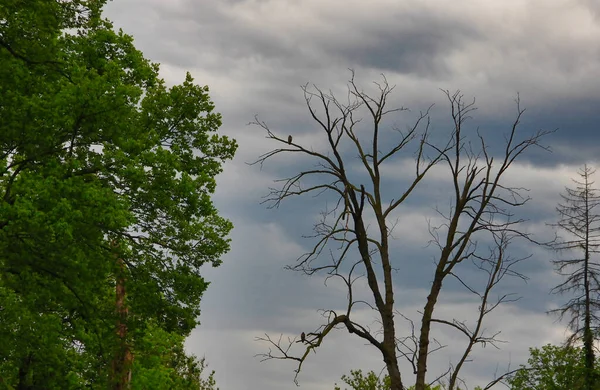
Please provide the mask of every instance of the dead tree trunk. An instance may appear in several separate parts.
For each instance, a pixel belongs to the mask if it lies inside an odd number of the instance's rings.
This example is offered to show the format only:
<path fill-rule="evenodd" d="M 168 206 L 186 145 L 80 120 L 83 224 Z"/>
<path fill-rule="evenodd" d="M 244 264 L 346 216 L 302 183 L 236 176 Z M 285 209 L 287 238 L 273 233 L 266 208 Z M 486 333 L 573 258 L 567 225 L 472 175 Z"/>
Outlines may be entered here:
<path fill-rule="evenodd" d="M 559 309 L 553 310 L 561 319 L 567 315 L 569 322 L 569 326 L 574 334 L 567 340 L 570 345 L 577 340 L 581 340 L 583 344 L 585 360 L 584 384 L 585 390 L 594 390 L 597 380 L 594 372 L 595 356 L 594 344 L 595 340 L 594 334 L 599 330 L 600 319 L 597 313 L 600 308 L 600 263 L 591 257 L 600 249 L 600 212 L 596 209 L 600 208 L 600 197 L 596 193 L 591 177 L 595 171 L 585 165 L 578 173 L 580 181 L 574 180 L 576 188 L 566 188 L 566 193 L 562 197 L 563 203 L 559 203 L 557 208 L 560 218 L 554 226 L 568 236 L 560 239 L 550 245 L 552 249 L 567 256 L 553 261 L 558 273 L 567 279 L 554 288 L 553 292 L 561 294 L 574 294 L 575 296 Z"/>

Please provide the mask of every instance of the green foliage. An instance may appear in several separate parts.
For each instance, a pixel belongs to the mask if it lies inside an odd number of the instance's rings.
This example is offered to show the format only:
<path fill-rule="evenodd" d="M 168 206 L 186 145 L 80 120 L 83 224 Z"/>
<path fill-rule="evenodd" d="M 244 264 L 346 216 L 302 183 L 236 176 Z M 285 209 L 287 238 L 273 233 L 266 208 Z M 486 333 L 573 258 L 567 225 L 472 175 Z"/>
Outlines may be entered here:
<path fill-rule="evenodd" d="M 437 385 L 432 387 L 430 386 L 426 386 L 426 389 L 429 390 L 444 390 L 444 387 L 440 385 Z M 415 388 L 415 386 L 412 386 L 407 389 L 408 390 L 414 390 Z M 459 388 L 458 390 L 460 390 Z"/>
<path fill-rule="evenodd" d="M 530 355 L 527 366 L 523 366 L 509 381 L 512 390 L 549 390 L 570 389 L 574 390 L 583 389 L 583 374 L 585 369 L 583 352 L 581 348 L 553 346 L 549 344 L 544 346 L 540 349 L 536 348 L 530 348 Z M 596 375 L 600 372 L 597 368 Z"/>
<path fill-rule="evenodd" d="M 381 378 L 372 371 L 369 371 L 365 376 L 362 372 L 362 370 L 351 370 L 350 375 L 342 375 L 341 380 L 353 390 L 389 390 L 391 387 L 390 380 L 387 375 Z M 342 390 L 336 383 L 334 390 Z"/>
<path fill-rule="evenodd" d="M 4 386 L 26 388 L 106 388 L 106 377 L 115 343 L 115 285 L 118 257 L 124 260 L 131 348 L 148 351 L 146 332 L 166 331 L 157 341 L 171 337 L 176 346 L 197 324 L 200 299 L 208 284 L 199 273 L 203 264 L 219 265 L 221 256 L 229 249 L 230 222 L 220 217 L 211 200 L 223 162 L 234 157 L 236 142 L 216 133 L 222 121 L 208 95 L 208 88 L 196 85 L 189 73 L 182 84 L 169 88 L 158 76 L 158 66 L 146 60 L 128 35 L 114 31 L 110 23 L 99 16 L 104 1 L 10 0 L 0 3 L 0 111 L 0 373 Z M 183 367 L 203 367 L 184 359 L 182 350 L 174 354 Z M 135 369 L 140 372 L 149 367 L 142 358 Z M 163 371 L 180 367 L 170 364 Z"/>
<path fill-rule="evenodd" d="M 382 378 L 372 371 L 369 371 L 366 375 L 360 370 L 351 370 L 350 375 L 344 375 L 340 378 L 347 386 L 348 384 L 350 390 L 387 390 L 391 389 L 391 384 L 389 376 L 386 375 Z M 427 390 L 442 390 L 444 389 L 440 384 L 435 386 L 427 386 Z M 336 383 L 334 390 L 343 390 Z M 414 390 L 414 386 L 410 386 L 407 390 Z"/>
<path fill-rule="evenodd" d="M 0 357 L 0 375 L 6 388 L 81 389 L 91 380 L 98 384 L 106 382 L 106 373 L 99 369 L 103 363 L 96 357 L 102 353 L 100 340 L 104 337 L 112 338 L 112 329 L 99 327 L 95 324 L 86 322 L 82 316 L 66 310 L 57 302 L 39 302 L 29 299 L 34 294 L 24 297 L 4 287 L 0 287 L 0 301 L 2 305 L 2 321 L 0 321 Z M 94 328 L 95 333 L 88 330 Z M 102 331 L 108 332 L 102 335 Z"/>
<path fill-rule="evenodd" d="M 184 338 L 178 334 L 166 332 L 156 325 L 151 323 L 148 327 L 147 331 L 143 333 L 134 353 L 136 357 L 133 366 L 131 389 L 136 390 L 150 389 L 159 390 L 218 390 L 214 377 L 214 371 L 210 373 L 208 377 L 203 378 L 203 373 L 206 367 L 204 359 L 199 360 L 195 357 L 186 355 L 184 348 Z"/>
<path fill-rule="evenodd" d="M 432 387 L 428 385 L 426 385 L 426 389 L 429 390 L 444 390 L 444 387 L 441 385 L 437 385 Z M 414 390 L 415 388 L 415 386 L 412 386 L 407 389 L 408 390 Z M 460 390 L 459 388 L 458 390 Z"/>

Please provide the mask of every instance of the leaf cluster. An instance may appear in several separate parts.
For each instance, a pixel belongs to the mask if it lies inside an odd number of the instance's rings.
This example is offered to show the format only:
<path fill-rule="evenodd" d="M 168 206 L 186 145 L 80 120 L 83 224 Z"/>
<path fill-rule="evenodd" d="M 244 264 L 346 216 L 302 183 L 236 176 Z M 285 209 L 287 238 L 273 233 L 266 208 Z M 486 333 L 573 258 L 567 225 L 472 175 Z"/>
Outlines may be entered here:
<path fill-rule="evenodd" d="M 508 382 L 512 390 L 549 390 L 570 389 L 575 390 L 584 388 L 585 368 L 584 352 L 582 348 L 569 346 L 566 347 L 547 344 L 541 348 L 530 348 L 530 356 L 527 365 L 522 365 L 520 370 L 516 372 L 514 376 L 510 378 Z M 600 370 L 596 367 L 593 374 L 597 376 L 600 374 Z"/>

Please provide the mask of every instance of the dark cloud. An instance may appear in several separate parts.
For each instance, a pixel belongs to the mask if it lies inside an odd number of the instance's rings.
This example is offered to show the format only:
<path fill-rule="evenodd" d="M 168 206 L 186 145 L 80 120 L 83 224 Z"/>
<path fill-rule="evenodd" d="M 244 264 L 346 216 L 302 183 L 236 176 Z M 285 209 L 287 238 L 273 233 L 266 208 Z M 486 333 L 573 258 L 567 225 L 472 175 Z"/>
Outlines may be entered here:
<path fill-rule="evenodd" d="M 436 102 L 430 123 L 433 139 L 443 140 L 451 129 L 448 102 L 438 88 L 463 90 L 467 101 L 476 96 L 478 109 L 464 130 L 475 136 L 477 129 L 486 136 L 490 152 L 499 155 L 516 114 L 514 99 L 519 92 L 523 108 L 527 108 L 519 130 L 522 137 L 541 129 L 560 129 L 545 140 L 554 153 L 532 149 L 510 172 L 511 184 L 528 188 L 533 201 L 519 215 L 529 219 L 527 229 L 541 238 L 553 234 L 544 223 L 552 220 L 557 197 L 582 162 L 598 163 L 600 139 L 600 52 L 597 2 L 590 0 L 511 2 L 470 1 L 463 7 L 436 0 L 321 1 L 241 0 L 218 1 L 166 0 L 119 0 L 109 3 L 107 16 L 131 35 L 148 58 L 159 63 L 167 83 L 180 82 L 188 69 L 200 84 L 208 84 L 217 109 L 224 117 L 223 132 L 236 138 L 241 146 L 235 160 L 225 166 L 215 198 L 218 209 L 235 223 L 231 249 L 220 268 L 205 270 L 211 283 L 202 303 L 202 324 L 188 344 L 191 351 L 206 356 L 221 388 L 295 389 L 292 364 L 260 363 L 251 357 L 266 347 L 253 339 L 267 331 L 292 337 L 323 322 L 315 309 L 344 307 L 345 291 L 334 283 L 325 288 L 322 277 L 306 278 L 284 269 L 315 242 L 301 237 L 310 233 L 321 209 L 332 206 L 328 196 L 294 199 L 273 210 L 260 203 L 275 179 L 291 175 L 311 162 L 290 156 L 261 167 L 246 165 L 271 148 L 260 128 L 245 125 L 257 114 L 277 133 L 320 151 L 324 147 L 323 135 L 310 118 L 299 86 L 311 81 L 345 100 L 349 68 L 355 69 L 358 84 L 367 89 L 384 74 L 395 88 L 389 106 L 411 108 L 385 122 L 384 148 L 396 139 L 394 129 L 410 127 L 419 111 Z M 526 360 L 528 347 L 562 340 L 564 328 L 544 313 L 556 299 L 546 294 L 556 280 L 549 264 L 550 254 L 539 248 L 519 243 L 511 253 L 516 256 L 534 255 L 519 268 L 531 278 L 527 284 L 515 279 L 502 287 L 501 292 L 517 292 L 524 299 L 503 309 L 489 322 L 509 341 L 500 352 L 476 351 L 476 361 L 464 369 L 471 388 L 492 377 L 497 366 L 511 361 L 513 367 Z M 447 170 L 435 170 L 398 213 L 399 223 L 393 241 L 398 310 L 416 319 L 423 306 L 437 252 L 428 242 L 427 221 L 435 216 L 435 207 L 450 208 Z M 331 389 L 335 380 L 352 368 L 382 369 L 381 356 L 341 331 L 304 366 L 303 387 L 320 390 Z M 414 175 L 412 148 L 385 168 L 385 197 L 394 198 Z M 458 282 L 447 283 L 439 313 L 462 319 L 472 318 L 472 304 Z M 440 329 L 439 334 L 449 345 L 432 364 L 430 373 L 443 372 L 461 347 L 455 335 Z M 461 270 L 463 277 L 474 282 L 480 276 L 466 264 Z M 409 331 L 405 323 L 399 325 L 399 335 Z M 359 313 L 367 323 L 373 313 Z M 356 179 L 364 179 L 364 172 L 355 171 Z M 344 149 L 351 162 L 355 153 Z M 369 131 L 366 121 L 360 131 Z"/>
<path fill-rule="evenodd" d="M 580 3 L 585 7 L 593 14 L 596 19 L 596 21 L 600 22 L 600 3 L 594 0 L 580 0 Z"/>
<path fill-rule="evenodd" d="M 381 26 L 371 26 L 363 32 L 365 37 L 362 41 L 356 42 L 349 41 L 340 47 L 333 46 L 325 39 L 323 43 L 327 48 L 328 52 L 338 53 L 350 64 L 357 64 L 362 67 L 378 69 L 383 71 L 411 75 L 422 78 L 440 79 L 448 76 L 451 71 L 445 62 L 444 57 L 456 50 L 460 50 L 465 44 L 479 36 L 479 32 L 470 27 L 451 20 L 445 20 L 436 15 L 421 13 L 398 15 L 393 24 Z"/>

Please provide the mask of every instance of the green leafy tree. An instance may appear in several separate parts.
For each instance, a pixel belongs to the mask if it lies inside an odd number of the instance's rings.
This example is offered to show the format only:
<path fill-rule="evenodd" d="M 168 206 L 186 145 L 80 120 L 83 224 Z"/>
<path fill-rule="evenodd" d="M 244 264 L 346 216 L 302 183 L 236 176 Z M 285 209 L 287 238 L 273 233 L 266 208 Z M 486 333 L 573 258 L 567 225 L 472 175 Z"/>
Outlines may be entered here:
<path fill-rule="evenodd" d="M 221 256 L 228 250 L 231 223 L 219 216 L 211 200 L 223 162 L 234 157 L 236 142 L 216 133 L 222 121 L 208 95 L 208 88 L 196 85 L 189 73 L 182 84 L 168 88 L 158 74 L 158 66 L 146 60 L 128 35 L 114 31 L 111 24 L 100 16 L 105 1 L 10 0 L 0 3 L 0 200 L 0 337 L 2 382 L 21 389 L 46 388 L 107 388 L 107 372 L 116 347 L 124 341 L 135 351 L 150 321 L 169 334 L 185 337 L 197 324 L 200 299 L 208 284 L 199 273 L 203 264 L 219 265 Z M 115 285 L 118 279 L 124 280 L 129 316 L 125 319 L 128 335 L 125 341 L 116 336 Z"/>
<path fill-rule="evenodd" d="M 366 375 L 360 370 L 351 370 L 349 375 L 342 375 L 341 380 L 353 390 L 390 390 L 390 379 L 387 375 L 382 378 L 370 370 Z M 334 390 L 342 390 L 336 383 Z"/>
<path fill-rule="evenodd" d="M 524 365 L 508 381 L 512 390 L 562 390 L 566 389 L 575 390 L 584 389 L 585 354 L 582 348 L 576 347 L 568 347 L 556 346 L 548 344 L 541 348 L 530 348 L 530 357 L 526 366 Z M 598 374 L 598 368 L 594 370 Z"/>
<path fill-rule="evenodd" d="M 204 359 L 199 360 L 194 356 L 186 355 L 184 348 L 184 337 L 178 334 L 168 332 L 151 322 L 147 330 L 141 335 L 141 339 L 136 345 L 135 353 L 136 358 L 134 362 L 131 389 L 136 390 L 150 389 L 159 390 L 218 390 L 214 376 L 214 370 L 207 377 L 203 375 L 207 366 Z"/>

